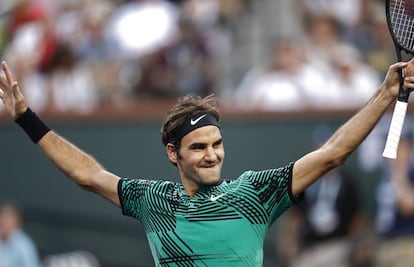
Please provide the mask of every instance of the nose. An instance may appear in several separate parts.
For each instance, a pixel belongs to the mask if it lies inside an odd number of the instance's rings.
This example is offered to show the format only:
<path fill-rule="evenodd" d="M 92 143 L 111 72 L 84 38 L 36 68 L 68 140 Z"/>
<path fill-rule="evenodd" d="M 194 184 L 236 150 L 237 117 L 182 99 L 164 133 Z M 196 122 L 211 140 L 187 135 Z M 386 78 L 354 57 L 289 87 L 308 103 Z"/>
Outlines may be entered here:
<path fill-rule="evenodd" d="M 205 156 L 205 160 L 209 162 L 214 162 L 216 161 L 218 157 L 216 152 L 214 148 L 212 147 L 208 147 L 206 150 Z"/>

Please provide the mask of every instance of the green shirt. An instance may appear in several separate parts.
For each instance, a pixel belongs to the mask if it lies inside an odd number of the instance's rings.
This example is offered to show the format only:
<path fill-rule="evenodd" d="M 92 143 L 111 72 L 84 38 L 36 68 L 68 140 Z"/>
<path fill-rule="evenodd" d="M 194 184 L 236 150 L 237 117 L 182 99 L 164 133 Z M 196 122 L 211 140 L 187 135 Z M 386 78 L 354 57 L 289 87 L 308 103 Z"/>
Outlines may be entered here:
<path fill-rule="evenodd" d="M 155 181 L 136 179 L 122 179 L 119 183 L 118 188 L 123 214 L 138 219 L 143 224 L 156 266 L 263 266 L 263 245 L 266 234 L 271 224 L 287 209 L 293 204 L 302 198 L 302 194 L 293 198 L 291 194 L 291 183 L 293 163 L 281 168 L 262 171 L 247 171 L 235 180 L 225 180 L 215 186 L 203 186 L 192 198 L 188 195 L 181 184 L 167 181 Z"/>

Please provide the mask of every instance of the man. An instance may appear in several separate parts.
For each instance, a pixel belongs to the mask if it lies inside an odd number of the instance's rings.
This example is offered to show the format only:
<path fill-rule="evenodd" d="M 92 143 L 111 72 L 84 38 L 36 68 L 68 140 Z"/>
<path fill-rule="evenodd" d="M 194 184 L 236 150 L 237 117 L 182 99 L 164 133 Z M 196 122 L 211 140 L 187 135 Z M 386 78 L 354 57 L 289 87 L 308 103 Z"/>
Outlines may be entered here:
<path fill-rule="evenodd" d="M 375 266 L 380 267 L 386 267 L 390 266 L 397 267 L 408 267 L 413 265 L 414 259 L 413 250 L 414 252 L 414 185 L 413 136 L 409 129 L 407 132 L 403 132 L 398 149 L 398 158 L 391 162 L 385 162 L 382 166 L 384 167 L 381 179 L 377 187 L 376 195 L 377 203 L 376 225 L 380 239 L 378 243 L 378 248 L 375 254 Z"/>
<path fill-rule="evenodd" d="M 84 188 L 100 195 L 122 209 L 123 214 L 137 218 L 143 223 L 156 266 L 261 266 L 263 261 L 263 243 L 267 230 L 280 214 L 300 199 L 304 190 L 315 181 L 330 170 L 342 164 L 364 139 L 372 129 L 397 96 L 399 85 L 399 71 L 404 67 L 407 75 L 404 84 L 406 90 L 414 90 L 414 60 L 407 63 L 396 63 L 390 67 L 384 82 L 368 104 L 332 135 L 324 145 L 287 166 L 258 172 L 250 171 L 244 172 L 237 180 L 220 182 L 220 173 L 224 158 L 223 142 L 218 122 L 220 117 L 215 105 L 217 100 L 211 97 L 203 98 L 192 96 L 183 97 L 171 110 L 162 126 L 162 137 L 169 160 L 176 166 L 180 175 L 182 184 L 165 181 L 135 180 L 122 179 L 104 168 L 92 157 L 72 144 L 49 128 L 28 107 L 18 85 L 5 62 L 0 65 L 6 76 L 0 77 L 0 96 L 8 112 L 55 165 L 72 180 Z"/>
<path fill-rule="evenodd" d="M 6 203 L 0 204 L 0 266 L 9 267 L 40 267 L 40 261 L 36 245 L 31 238 L 22 228 L 22 217 L 18 209 L 14 205 Z"/>
<path fill-rule="evenodd" d="M 352 266 L 350 257 L 353 247 L 353 239 L 362 235 L 365 224 L 365 217 L 363 213 L 359 194 L 357 190 L 356 177 L 351 177 L 343 168 L 335 168 L 321 177 L 307 189 L 303 201 L 286 212 L 279 222 L 280 227 L 277 236 L 277 245 L 278 259 L 287 266 L 294 267 L 311 267 Z M 331 129 L 325 125 L 319 125 L 313 132 L 313 147 L 318 147 L 323 144 L 332 133 Z"/>

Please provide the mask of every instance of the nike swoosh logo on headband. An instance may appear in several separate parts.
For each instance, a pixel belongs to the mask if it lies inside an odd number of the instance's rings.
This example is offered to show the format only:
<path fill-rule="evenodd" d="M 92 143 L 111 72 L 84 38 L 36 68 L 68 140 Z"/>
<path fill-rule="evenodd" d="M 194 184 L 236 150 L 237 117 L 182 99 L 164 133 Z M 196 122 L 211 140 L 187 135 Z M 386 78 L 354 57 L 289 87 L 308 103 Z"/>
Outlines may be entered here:
<path fill-rule="evenodd" d="M 195 120 L 191 119 L 190 122 L 191 125 L 195 125 L 196 124 L 203 118 L 208 114 L 203 114 L 205 115 L 202 115 L 196 119 Z"/>

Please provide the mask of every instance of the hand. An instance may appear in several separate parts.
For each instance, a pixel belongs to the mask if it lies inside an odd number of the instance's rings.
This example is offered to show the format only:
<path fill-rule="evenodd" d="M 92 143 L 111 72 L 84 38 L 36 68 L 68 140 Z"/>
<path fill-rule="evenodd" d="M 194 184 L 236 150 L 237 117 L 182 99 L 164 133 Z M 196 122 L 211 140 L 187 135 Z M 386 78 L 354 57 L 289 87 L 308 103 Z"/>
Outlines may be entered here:
<path fill-rule="evenodd" d="M 401 69 L 405 77 L 403 85 L 404 90 L 410 90 L 410 91 L 414 90 L 414 59 L 410 60 L 412 61 L 406 62 L 399 62 L 392 65 L 389 68 L 384 81 L 383 84 L 393 98 L 397 97 L 399 92 L 399 81 Z"/>
<path fill-rule="evenodd" d="M 18 85 L 18 82 L 14 80 L 13 76 L 4 60 L 1 64 L 1 68 L 5 74 L 0 76 L 0 98 L 3 102 L 8 113 L 15 119 L 27 110 L 27 105 L 24 99 L 24 97 Z"/>

